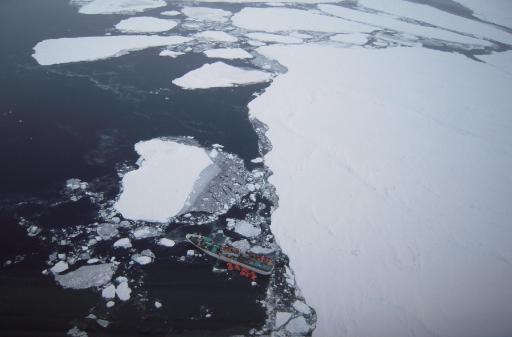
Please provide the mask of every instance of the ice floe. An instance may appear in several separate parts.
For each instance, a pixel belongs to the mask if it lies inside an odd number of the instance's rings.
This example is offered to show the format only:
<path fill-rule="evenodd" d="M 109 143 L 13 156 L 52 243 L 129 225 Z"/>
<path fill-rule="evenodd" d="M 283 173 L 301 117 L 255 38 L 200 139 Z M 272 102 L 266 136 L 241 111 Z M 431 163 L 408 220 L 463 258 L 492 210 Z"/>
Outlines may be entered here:
<path fill-rule="evenodd" d="M 341 331 L 348 336 L 385 336 L 424 335 L 455 336 L 504 335 L 512 329 L 512 322 L 501 313 L 512 311 L 510 287 L 512 252 L 508 222 L 512 215 L 509 205 L 512 163 L 509 154 L 512 145 L 510 113 L 512 77 L 499 68 L 456 54 L 415 47 L 379 48 L 343 48 L 315 45 L 294 46 L 274 45 L 258 48 L 257 52 L 277 61 L 289 70 L 285 75 L 277 77 L 266 91 L 249 104 L 250 114 L 268 125 L 273 148 L 264 159 L 273 172 L 271 178 L 280 196 L 279 206 L 272 215 L 272 230 L 296 273 L 298 284 L 309 304 L 316 309 L 318 320 L 315 336 L 331 336 L 333 331 Z M 303 330 L 301 321 L 286 326 L 294 331 Z M 329 277 L 317 277 L 328 272 Z"/>
<path fill-rule="evenodd" d="M 239 48 L 219 48 L 217 49 L 213 49 L 205 50 L 204 53 L 207 57 L 212 58 L 235 59 L 246 59 L 254 57 L 249 53 L 243 49 Z"/>
<path fill-rule="evenodd" d="M 254 70 L 244 69 L 228 65 L 222 62 L 216 62 L 211 64 L 206 64 L 197 69 L 191 71 L 183 76 L 172 81 L 174 84 L 186 89 L 203 89 L 215 87 L 230 87 L 240 85 L 244 85 L 269 81 L 273 76 L 269 73 L 258 70 Z"/>
<path fill-rule="evenodd" d="M 221 9 L 212 8 L 206 7 L 189 7 L 187 6 L 182 9 L 182 13 L 188 17 L 196 20 L 203 21 L 227 22 L 232 14 L 231 12 Z"/>
<path fill-rule="evenodd" d="M 173 247 L 175 245 L 175 241 L 172 240 L 167 238 L 161 238 L 158 242 L 159 245 L 167 247 Z"/>
<path fill-rule="evenodd" d="M 123 190 L 114 206 L 124 217 L 130 219 L 157 222 L 166 222 L 169 218 L 178 214 L 183 207 L 189 195 L 193 190 L 194 183 L 204 169 L 212 163 L 205 151 L 199 147 L 178 143 L 174 141 L 161 139 L 153 139 L 135 144 L 135 149 L 140 157 L 136 164 L 140 167 L 133 171 L 126 173 L 122 179 Z"/>
<path fill-rule="evenodd" d="M 41 41 L 34 48 L 33 56 L 40 65 L 50 65 L 74 62 L 91 61 L 121 56 L 133 51 L 140 50 L 152 47 L 181 44 L 192 40 L 191 38 L 179 36 L 155 36 L 133 35 L 126 35 L 122 36 L 100 36 L 52 39 Z"/>
<path fill-rule="evenodd" d="M 303 41 L 301 38 L 283 35 L 273 34 L 267 33 L 256 32 L 252 33 L 244 34 L 248 37 L 254 40 L 257 40 L 267 42 L 274 42 L 278 43 L 291 44 L 302 43 Z"/>
<path fill-rule="evenodd" d="M 116 248 L 131 248 L 132 246 L 131 242 L 129 238 L 122 238 L 113 243 L 113 247 Z"/>
<path fill-rule="evenodd" d="M 159 56 L 161 56 L 175 58 L 181 55 L 182 55 L 186 54 L 183 52 L 175 51 L 167 49 L 165 49 L 159 53 Z"/>
<path fill-rule="evenodd" d="M 161 7 L 165 6 L 166 2 L 163 0 L 94 0 L 85 4 L 79 9 L 79 13 L 84 14 L 130 14 L 144 11 L 149 9 Z"/>
<path fill-rule="evenodd" d="M 109 223 L 102 223 L 104 224 L 100 224 L 96 230 L 98 235 L 104 240 L 108 240 L 118 235 L 119 232 L 116 225 Z"/>
<path fill-rule="evenodd" d="M 68 269 L 69 268 L 68 263 L 67 263 L 63 261 L 58 261 L 51 269 L 50 267 L 51 272 L 56 273 L 60 273 Z"/>
<path fill-rule="evenodd" d="M 372 32 L 375 28 L 368 25 L 325 15 L 317 14 L 310 11 L 290 8 L 263 8 L 249 7 L 243 9 L 232 17 L 232 21 L 234 25 L 245 29 L 268 32 L 272 32 L 296 30 L 312 31 L 332 33 L 357 32 Z"/>
<path fill-rule="evenodd" d="M 234 36 L 223 31 L 208 30 L 210 31 L 205 31 L 195 34 L 195 37 L 206 40 L 210 41 L 223 42 L 234 42 L 238 41 L 237 37 Z"/>
<path fill-rule="evenodd" d="M 55 275 L 55 279 L 63 288 L 82 289 L 97 287 L 107 284 L 111 279 L 114 273 L 115 269 L 114 265 L 109 263 L 103 264 L 83 266 L 73 271 L 71 271 L 63 275 Z"/>
<path fill-rule="evenodd" d="M 165 11 L 160 13 L 161 15 L 168 16 L 177 16 L 181 14 L 180 12 L 175 10 L 170 10 L 172 11 Z"/>
<path fill-rule="evenodd" d="M 143 226 L 144 227 L 137 228 L 133 233 L 133 235 L 136 240 L 141 239 L 153 237 L 161 235 L 162 231 L 158 228 L 157 227 Z"/>
<path fill-rule="evenodd" d="M 152 17 L 131 17 L 133 18 L 128 18 L 121 21 L 115 25 L 115 28 L 120 31 L 130 33 L 151 33 L 164 32 L 170 30 L 174 28 L 178 25 L 178 21 L 169 19 L 163 19 Z"/>
<path fill-rule="evenodd" d="M 243 236 L 248 237 L 254 237 L 260 234 L 262 230 L 258 227 L 244 220 L 243 220 L 235 222 L 234 231 Z"/>
<path fill-rule="evenodd" d="M 113 284 L 109 284 L 108 286 L 102 289 L 102 297 L 106 299 L 111 299 L 115 298 L 116 293 L 115 290 L 116 289 L 114 285 Z"/>
<path fill-rule="evenodd" d="M 115 290 L 115 292 L 118 298 L 122 301 L 127 301 L 130 299 L 132 290 L 131 289 L 128 284 L 127 280 L 122 280 L 118 285 Z"/>

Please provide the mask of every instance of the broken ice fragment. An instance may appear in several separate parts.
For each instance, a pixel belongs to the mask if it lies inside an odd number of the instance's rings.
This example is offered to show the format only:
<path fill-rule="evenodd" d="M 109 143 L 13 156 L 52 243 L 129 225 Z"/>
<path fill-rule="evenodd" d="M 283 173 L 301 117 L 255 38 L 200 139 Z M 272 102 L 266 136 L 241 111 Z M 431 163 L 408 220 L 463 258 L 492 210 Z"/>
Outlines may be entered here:
<path fill-rule="evenodd" d="M 289 321 L 292 315 L 291 313 L 287 312 L 277 312 L 276 315 L 275 327 L 278 328 L 282 327 L 285 324 Z"/>
<path fill-rule="evenodd" d="M 131 290 L 128 285 L 127 281 L 122 281 L 116 288 L 116 293 L 118 298 L 123 301 L 126 301 L 130 299 Z"/>
<path fill-rule="evenodd" d="M 60 261 L 54 265 L 50 270 L 54 273 L 60 273 L 68 269 L 69 268 L 68 263 L 67 263 L 63 261 Z"/>
<path fill-rule="evenodd" d="M 173 247 L 175 244 L 176 243 L 172 240 L 167 238 L 163 238 L 158 241 L 158 244 L 167 247 Z"/>
<path fill-rule="evenodd" d="M 288 324 L 286 324 L 286 330 L 291 333 L 294 334 L 304 334 L 308 333 L 311 329 L 310 325 L 307 322 L 304 317 L 300 316 L 290 320 Z"/>
<path fill-rule="evenodd" d="M 98 235 L 104 240 L 107 240 L 118 235 L 118 231 L 116 227 L 116 225 L 109 223 L 103 223 L 98 226 L 97 231 Z"/>
<path fill-rule="evenodd" d="M 293 305 L 294 309 L 298 311 L 303 314 L 307 314 L 306 315 L 311 313 L 311 311 L 310 307 L 303 302 L 302 302 L 298 300 L 296 301 L 295 301 Z"/>
<path fill-rule="evenodd" d="M 261 229 L 260 228 L 255 226 L 248 222 L 243 220 L 236 222 L 234 230 L 239 234 L 246 237 L 254 237 L 260 234 L 261 233 Z"/>
<path fill-rule="evenodd" d="M 117 247 L 126 248 L 131 248 L 132 246 L 131 241 L 127 238 L 123 238 L 118 240 L 112 245 L 117 248 Z"/>
<path fill-rule="evenodd" d="M 106 304 L 107 308 L 112 308 L 115 304 L 115 302 L 113 301 L 108 301 Z"/>
<path fill-rule="evenodd" d="M 134 230 L 133 235 L 136 239 L 140 239 L 158 236 L 161 232 L 160 229 L 153 227 L 145 226 Z"/>
<path fill-rule="evenodd" d="M 63 288 L 82 289 L 86 289 L 86 288 L 102 286 L 110 281 L 113 275 L 115 268 L 111 263 L 97 265 L 83 266 L 74 271 L 68 273 L 64 275 L 55 275 L 55 279 Z"/>
<path fill-rule="evenodd" d="M 114 285 L 110 284 L 102 290 L 102 297 L 106 299 L 112 299 L 114 298 L 116 293 L 116 289 Z"/>
<path fill-rule="evenodd" d="M 162 307 L 162 304 L 160 302 L 156 301 L 155 301 L 154 305 L 156 309 L 157 308 L 158 309 Z"/>

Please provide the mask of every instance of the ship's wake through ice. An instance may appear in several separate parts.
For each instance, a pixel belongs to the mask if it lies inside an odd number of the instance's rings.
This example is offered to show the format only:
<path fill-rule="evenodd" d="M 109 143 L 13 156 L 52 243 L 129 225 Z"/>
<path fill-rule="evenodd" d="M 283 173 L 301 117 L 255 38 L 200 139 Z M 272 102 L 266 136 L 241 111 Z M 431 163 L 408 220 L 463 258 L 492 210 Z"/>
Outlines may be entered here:
<path fill-rule="evenodd" d="M 52 275 L 62 288 L 96 289 L 103 306 L 97 305 L 88 319 L 106 327 L 115 307 L 130 300 L 160 309 L 168 304 L 145 286 L 147 268 L 166 259 L 177 265 L 204 261 L 204 257 L 192 250 L 184 251 L 183 235 L 193 232 L 231 238 L 238 248 L 275 257 L 278 267 L 269 280 L 258 281 L 261 307 L 267 319 L 245 335 L 309 336 L 315 328 L 314 336 L 500 336 L 512 332 L 506 313 L 512 312 L 510 286 L 512 253 L 506 221 L 512 216 L 505 201 L 510 200 L 511 138 L 510 99 L 506 89 L 512 87 L 512 28 L 503 26 L 503 14 L 512 9 L 509 4 L 494 5 L 494 11 L 466 0 L 444 12 L 444 7 L 397 0 L 386 2 L 367 0 L 332 5 L 309 0 L 298 5 L 236 0 L 231 5 L 171 6 L 160 0 L 118 1 L 72 1 L 81 14 L 144 13 L 144 17 L 123 19 L 115 26 L 116 36 L 58 38 L 42 41 L 35 46 L 33 58 L 46 67 L 117 58 L 158 47 L 157 55 L 171 59 L 198 54 L 213 60 L 168 80 L 168 85 L 187 91 L 237 90 L 244 86 L 271 82 L 249 105 L 250 118 L 258 144 L 258 156 L 243 159 L 220 144 L 205 145 L 190 137 L 159 137 L 134 144 L 139 158 L 135 166 L 118 166 L 120 190 L 112 196 L 98 184 L 70 178 L 63 193 L 67 203 L 92 203 L 97 209 L 96 222 L 61 228 L 42 228 L 35 217 L 19 218 L 29 235 L 39 237 L 52 248 L 44 274 Z M 69 332 L 76 335 L 89 326 L 83 322 Z M 218 314 L 205 307 L 202 318 Z M 466 2 L 475 11 L 461 10 Z M 214 271 L 230 276 L 215 266 Z"/>

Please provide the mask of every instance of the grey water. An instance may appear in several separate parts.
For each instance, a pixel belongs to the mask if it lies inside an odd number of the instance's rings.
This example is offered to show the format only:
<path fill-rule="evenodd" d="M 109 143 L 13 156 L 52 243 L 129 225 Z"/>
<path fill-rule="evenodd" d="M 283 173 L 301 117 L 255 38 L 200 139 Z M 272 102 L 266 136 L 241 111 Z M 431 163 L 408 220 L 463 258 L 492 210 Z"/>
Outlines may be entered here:
<path fill-rule="evenodd" d="M 247 103 L 266 85 L 192 91 L 186 91 L 171 84 L 172 80 L 207 62 L 203 55 L 190 53 L 177 59 L 158 57 L 160 49 L 154 48 L 116 58 L 93 62 L 40 67 L 31 56 L 33 45 L 48 38 L 101 35 L 123 17 L 119 15 L 81 15 L 65 0 L 3 0 L 0 6 L 0 154 L 0 336 L 64 336 L 71 327 L 80 325 L 98 300 L 98 294 L 90 290 L 68 290 L 60 288 L 52 278 L 41 274 L 48 256 L 52 251 L 51 243 L 27 236 L 25 229 L 17 224 L 20 217 L 33 219 L 45 230 L 51 231 L 73 225 L 83 225 L 97 221 L 97 206 L 86 199 L 75 202 L 65 201 L 61 195 L 66 179 L 77 178 L 90 182 L 108 198 L 114 198 L 119 192 L 118 168 L 124 164 L 133 165 L 138 158 L 132 147 L 136 142 L 162 136 L 193 136 L 201 146 L 223 145 L 225 150 L 247 161 L 258 156 L 258 138 L 247 117 Z M 191 264 L 181 264 L 170 258 L 157 261 L 145 269 L 145 288 L 167 304 L 158 311 L 143 300 L 116 308 L 111 315 L 111 324 L 107 330 L 94 325 L 87 325 L 89 336 L 223 336 L 242 334 L 263 324 L 265 313 L 258 301 L 265 297 L 266 283 L 261 281 L 256 287 L 240 277 L 227 278 L 213 274 L 210 260 L 199 260 Z M 171 257 L 183 255 L 187 249 L 186 245 L 177 245 L 170 252 Z M 230 215 L 239 216 L 247 210 L 232 209 Z M 213 312 L 212 318 L 205 318 L 205 311 Z"/>

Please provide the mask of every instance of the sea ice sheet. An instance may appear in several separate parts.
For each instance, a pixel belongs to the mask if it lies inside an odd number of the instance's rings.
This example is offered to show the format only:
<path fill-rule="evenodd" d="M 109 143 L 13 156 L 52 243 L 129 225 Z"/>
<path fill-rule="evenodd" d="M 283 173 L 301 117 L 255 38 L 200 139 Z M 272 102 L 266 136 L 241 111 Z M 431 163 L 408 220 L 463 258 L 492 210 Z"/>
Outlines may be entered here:
<path fill-rule="evenodd" d="M 166 2 L 163 0 L 94 0 L 84 5 L 79 9 L 79 13 L 84 14 L 131 14 L 144 11 L 149 9 L 161 7 L 165 6 Z"/>
<path fill-rule="evenodd" d="M 164 32 L 172 29 L 178 25 L 178 21 L 174 20 L 166 19 L 161 19 L 153 17 L 133 17 L 131 18 L 125 19 L 116 24 L 115 28 L 120 31 L 130 33 L 149 33 Z"/>

